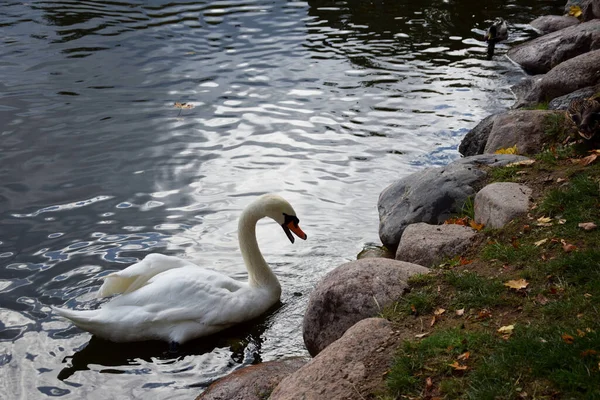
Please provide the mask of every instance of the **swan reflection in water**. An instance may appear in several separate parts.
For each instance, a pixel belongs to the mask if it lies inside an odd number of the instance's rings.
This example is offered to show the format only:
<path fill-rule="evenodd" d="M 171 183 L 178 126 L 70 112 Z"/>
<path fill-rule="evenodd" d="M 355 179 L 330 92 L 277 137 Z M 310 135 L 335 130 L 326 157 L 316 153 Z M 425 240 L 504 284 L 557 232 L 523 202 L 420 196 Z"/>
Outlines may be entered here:
<path fill-rule="evenodd" d="M 153 365 L 158 361 L 162 364 L 173 364 L 191 355 L 197 356 L 213 352 L 218 349 L 230 354 L 227 362 L 222 367 L 230 369 L 232 363 L 243 365 L 257 364 L 262 362 L 261 351 L 264 333 L 269 327 L 279 311 L 286 308 L 279 302 L 262 316 L 253 320 L 245 322 L 210 336 L 190 340 L 177 348 L 177 352 L 173 352 L 170 346 L 166 342 L 157 340 L 123 343 L 117 343 L 94 336 L 80 349 L 70 356 L 65 357 L 61 362 L 69 364 L 58 373 L 57 379 L 62 380 L 67 380 L 77 372 L 89 370 L 89 365 L 104 366 L 98 371 L 102 373 L 111 373 L 118 374 L 131 373 L 129 366 L 141 365 L 140 360 Z M 203 376 L 208 380 L 193 386 L 202 387 L 207 386 L 222 375 L 218 369 L 213 376 Z M 65 333 L 70 333 L 74 330 L 70 328 Z"/>

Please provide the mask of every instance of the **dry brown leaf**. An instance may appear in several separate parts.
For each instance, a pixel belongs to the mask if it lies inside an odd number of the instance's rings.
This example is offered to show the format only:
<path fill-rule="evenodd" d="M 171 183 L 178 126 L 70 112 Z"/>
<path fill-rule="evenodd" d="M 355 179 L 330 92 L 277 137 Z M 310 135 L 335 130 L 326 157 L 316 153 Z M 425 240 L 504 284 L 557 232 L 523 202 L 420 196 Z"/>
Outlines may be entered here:
<path fill-rule="evenodd" d="M 469 218 L 468 217 L 465 217 L 461 218 L 450 218 L 445 221 L 444 220 L 444 224 L 453 224 L 465 226 L 468 226 L 469 222 L 468 223 Z"/>
<path fill-rule="evenodd" d="M 493 317 L 492 316 L 492 314 L 489 310 L 485 309 L 478 312 L 478 314 L 477 319 L 485 319 Z"/>
<path fill-rule="evenodd" d="M 434 385 L 433 384 L 431 377 L 427 377 L 426 380 L 426 388 L 430 388 Z"/>
<path fill-rule="evenodd" d="M 460 256 L 459 260 L 459 264 L 462 266 L 467 265 L 473 262 L 471 261 L 473 260 L 469 260 L 465 258 L 462 256 Z"/>
<path fill-rule="evenodd" d="M 437 321 L 437 317 L 435 316 L 433 316 L 431 321 L 430 324 L 431 328 Z"/>
<path fill-rule="evenodd" d="M 412 313 L 416 314 L 417 312 L 416 308 L 412 303 L 410 307 L 412 312 Z"/>
<path fill-rule="evenodd" d="M 585 231 L 589 231 L 593 230 L 597 228 L 597 226 L 595 223 L 591 222 L 588 222 L 584 223 L 580 223 L 579 222 L 578 227 L 584 229 Z"/>
<path fill-rule="evenodd" d="M 430 334 L 430 332 L 426 332 L 424 333 L 415 335 L 415 337 L 419 339 L 425 337 Z"/>
<path fill-rule="evenodd" d="M 470 355 L 470 352 L 468 351 L 462 354 L 457 357 L 458 360 L 465 360 L 469 359 Z"/>
<path fill-rule="evenodd" d="M 557 178 L 556 182 L 559 183 L 566 181 L 568 179 L 563 178 L 559 178 L 561 177 Z"/>
<path fill-rule="evenodd" d="M 463 308 L 458 310 L 456 310 L 455 313 L 457 316 L 463 316 L 465 311 L 465 309 Z"/>
<path fill-rule="evenodd" d="M 585 166 L 586 166 L 592 163 L 598 158 L 598 154 L 596 154 L 594 153 L 579 160 L 579 164 L 580 163 Z"/>
<path fill-rule="evenodd" d="M 596 350 L 592 349 L 588 349 L 581 352 L 581 357 L 592 356 L 594 356 L 598 354 L 598 352 Z"/>
<path fill-rule="evenodd" d="M 511 163 L 507 164 L 506 167 L 519 166 L 528 166 L 534 164 L 536 161 L 532 159 L 527 159 L 529 160 L 524 160 Z"/>
<path fill-rule="evenodd" d="M 537 247 L 541 246 L 541 245 L 546 243 L 549 240 L 547 238 L 534 242 L 534 245 Z"/>
<path fill-rule="evenodd" d="M 564 251 L 568 253 L 573 251 L 577 249 L 577 248 L 575 245 L 567 243 L 564 239 L 561 239 L 561 243 Z"/>
<path fill-rule="evenodd" d="M 564 342 L 568 344 L 572 344 L 574 341 L 574 337 L 566 333 L 561 336 Z"/>
<path fill-rule="evenodd" d="M 558 224 L 561 224 L 562 225 L 566 223 L 566 219 L 559 218 L 558 220 Z"/>
<path fill-rule="evenodd" d="M 446 310 L 442 308 L 439 308 L 435 310 L 434 313 L 435 316 L 440 316 L 445 313 Z"/>
<path fill-rule="evenodd" d="M 587 293 L 586 292 L 583 296 L 587 298 L 589 298 L 593 297 L 591 294 Z"/>
<path fill-rule="evenodd" d="M 468 367 L 460 364 L 456 360 L 455 362 L 451 364 L 447 364 L 456 370 L 464 370 L 468 369 Z"/>
<path fill-rule="evenodd" d="M 529 284 L 525 279 L 520 279 L 516 280 L 510 280 L 503 284 L 506 286 L 510 288 L 518 290 L 526 288 Z"/>
<path fill-rule="evenodd" d="M 469 226 L 477 231 L 481 231 L 485 226 L 485 225 L 481 223 L 477 223 L 473 220 L 470 220 L 469 222 Z"/>
<path fill-rule="evenodd" d="M 544 305 L 548 303 L 549 301 L 545 296 L 540 293 L 536 296 L 536 300 L 539 304 Z"/>
<path fill-rule="evenodd" d="M 579 329 L 577 329 L 577 335 L 580 337 L 584 337 L 586 336 L 586 332 L 583 331 Z"/>

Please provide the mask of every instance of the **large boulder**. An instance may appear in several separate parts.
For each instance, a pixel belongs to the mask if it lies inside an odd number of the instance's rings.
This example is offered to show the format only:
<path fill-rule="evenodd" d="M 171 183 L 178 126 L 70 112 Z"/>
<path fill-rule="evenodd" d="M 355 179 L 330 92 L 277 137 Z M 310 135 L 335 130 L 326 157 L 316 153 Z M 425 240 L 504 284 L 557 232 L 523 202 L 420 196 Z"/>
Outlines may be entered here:
<path fill-rule="evenodd" d="M 530 25 L 542 34 L 546 34 L 560 30 L 581 23 L 578 19 L 572 16 L 566 15 L 562 16 L 554 15 L 545 15 L 537 18 L 530 23 Z"/>
<path fill-rule="evenodd" d="M 460 144 L 458 149 L 459 153 L 466 157 L 467 156 L 479 155 L 484 153 L 485 147 L 490 133 L 494 124 L 497 114 L 494 114 L 487 117 L 465 135 Z"/>
<path fill-rule="evenodd" d="M 591 86 L 580 89 L 568 94 L 556 98 L 549 102 L 548 109 L 553 110 L 566 110 L 573 99 L 581 99 L 588 98 L 600 93 L 600 85 L 595 86 Z"/>
<path fill-rule="evenodd" d="M 435 225 L 439 225 L 454 214 L 460 212 L 467 198 L 475 194 L 476 186 L 482 182 L 486 175 L 485 166 L 502 166 L 509 163 L 526 159 L 526 157 L 504 154 L 485 154 L 459 159 L 443 167 L 429 168 L 404 177 L 388 186 L 379 196 L 378 209 L 380 222 L 379 227 L 379 235 L 382 242 L 388 249 L 396 251 L 402 234 L 408 225 L 419 222 L 423 222 Z"/>
<path fill-rule="evenodd" d="M 487 185 L 477 193 L 474 204 L 475 212 L 474 218 L 476 222 L 481 223 L 493 228 L 501 228 L 516 218 L 526 214 L 529 209 L 532 191 L 529 187 L 517 183 L 507 182 L 498 182 Z"/>
<path fill-rule="evenodd" d="M 407 288 L 406 282 L 411 275 L 428 273 L 429 269 L 419 265 L 381 258 L 368 258 L 346 263 L 329 272 L 319 283 L 311 294 L 303 322 L 303 335 L 306 348 L 313 357 L 333 342 L 341 337 L 347 329 L 360 320 L 378 315 L 382 309 L 401 298 Z"/>
<path fill-rule="evenodd" d="M 484 149 L 484 153 L 493 153 L 499 149 L 512 147 L 516 145 L 519 154 L 535 154 L 541 151 L 544 143 L 549 117 L 558 113 L 563 114 L 557 111 L 537 110 L 513 110 L 506 113 L 498 115 L 495 119 Z"/>
<path fill-rule="evenodd" d="M 409 262 L 429 267 L 436 265 L 444 259 L 460 255 L 466 251 L 471 245 L 477 233 L 472 228 L 455 224 L 433 225 L 422 223 L 408 225 L 402 236 L 396 254 L 396 260 Z"/>
<path fill-rule="evenodd" d="M 286 377 L 296 371 L 309 361 L 302 358 L 291 358 L 283 360 L 272 361 L 246 367 L 239 369 L 210 385 L 207 390 L 200 395 L 196 400 L 259 400 L 266 399 L 277 385 Z"/>
<path fill-rule="evenodd" d="M 550 101 L 555 98 L 575 91 L 579 89 L 600 84 L 600 50 L 596 50 L 578 56 L 563 62 L 554 68 L 534 83 L 531 91 L 518 102 L 517 107 L 527 106 L 536 104 L 546 101 Z"/>
<path fill-rule="evenodd" d="M 576 25 L 545 35 L 539 37 L 511 48 L 506 55 L 515 62 L 521 65 L 526 72 L 533 74 L 542 74 L 547 72 L 556 66 L 565 61 L 590 51 L 600 49 L 600 20 L 594 20 Z"/>
<path fill-rule="evenodd" d="M 346 331 L 343 336 L 334 342 L 306 365 L 284 379 L 275 389 L 269 398 L 271 400 L 299 400 L 362 399 L 371 398 L 373 393 L 384 390 L 387 370 L 391 367 L 396 348 L 399 344 L 399 338 L 388 321 L 381 318 L 369 318 L 359 322 Z"/>

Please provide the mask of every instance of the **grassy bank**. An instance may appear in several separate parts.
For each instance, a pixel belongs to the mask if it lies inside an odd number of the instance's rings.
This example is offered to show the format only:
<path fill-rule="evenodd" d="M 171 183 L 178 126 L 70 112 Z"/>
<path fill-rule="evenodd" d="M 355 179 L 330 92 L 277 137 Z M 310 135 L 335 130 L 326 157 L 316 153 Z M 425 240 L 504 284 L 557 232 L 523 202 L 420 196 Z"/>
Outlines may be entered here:
<path fill-rule="evenodd" d="M 379 395 L 381 399 L 562 399 L 600 399 L 600 230 L 587 223 L 600 224 L 600 159 L 585 166 L 584 157 L 590 155 L 589 150 L 557 145 L 536 156 L 533 164 L 498 168 L 490 171 L 488 183 L 495 181 L 510 181 L 526 184 L 534 190 L 534 204 L 529 214 L 498 230 L 484 228 L 479 242 L 467 253 L 433 268 L 431 274 L 413 277 L 410 282 L 411 290 L 401 301 L 385 311 L 384 316 L 394 322 L 407 339 L 397 352 L 394 364 L 387 377 L 387 393 Z M 465 207 L 467 214 L 472 207 Z"/>

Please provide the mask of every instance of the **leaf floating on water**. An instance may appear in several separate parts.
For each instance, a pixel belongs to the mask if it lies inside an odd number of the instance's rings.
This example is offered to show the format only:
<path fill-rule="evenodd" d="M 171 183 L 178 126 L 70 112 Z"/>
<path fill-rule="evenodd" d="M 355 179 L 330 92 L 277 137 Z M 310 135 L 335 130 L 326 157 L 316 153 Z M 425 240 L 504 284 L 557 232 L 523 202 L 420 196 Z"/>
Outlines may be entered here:
<path fill-rule="evenodd" d="M 524 289 L 530 284 L 524 279 L 520 279 L 516 280 L 510 280 L 503 284 L 508 287 L 517 290 Z"/>
<path fill-rule="evenodd" d="M 190 109 L 194 108 L 194 105 L 192 103 L 182 102 L 175 102 L 174 105 L 175 108 L 184 109 Z"/>
<path fill-rule="evenodd" d="M 497 154 L 517 154 L 517 147 L 515 144 L 513 147 L 497 149 L 494 153 Z"/>

